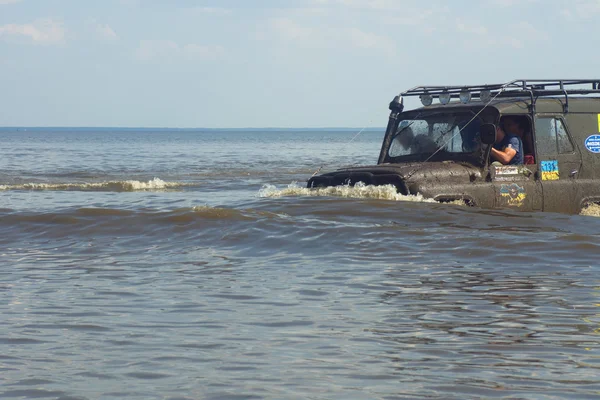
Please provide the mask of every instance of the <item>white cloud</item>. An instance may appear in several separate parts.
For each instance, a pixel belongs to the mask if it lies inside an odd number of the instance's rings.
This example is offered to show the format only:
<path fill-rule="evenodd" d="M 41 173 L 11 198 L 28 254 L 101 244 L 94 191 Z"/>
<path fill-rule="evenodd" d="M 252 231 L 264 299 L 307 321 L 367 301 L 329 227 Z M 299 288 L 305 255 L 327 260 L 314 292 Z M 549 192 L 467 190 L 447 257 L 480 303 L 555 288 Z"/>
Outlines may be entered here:
<path fill-rule="evenodd" d="M 188 44 L 181 46 L 174 41 L 164 40 L 142 40 L 139 46 L 135 52 L 135 57 L 141 61 L 150 61 L 156 59 L 169 59 L 183 57 L 190 59 L 215 60 L 221 57 L 225 54 L 225 49 L 220 46 L 206 46 L 195 44 Z"/>
<path fill-rule="evenodd" d="M 361 48 L 381 50 L 391 55 L 395 52 L 395 43 L 390 38 L 372 33 L 363 31 L 355 28 L 353 28 L 341 33 L 343 34 L 347 33 L 351 44 L 355 47 Z"/>
<path fill-rule="evenodd" d="M 510 31 L 514 32 L 518 32 L 520 37 L 526 38 L 532 41 L 541 41 L 548 40 L 549 36 L 546 32 L 536 28 L 528 22 L 522 21 L 517 23 L 510 27 Z"/>
<path fill-rule="evenodd" d="M 336 5 L 348 8 L 385 11 L 400 10 L 405 10 L 408 6 L 405 1 L 399 0 L 313 0 L 314 3 L 321 5 L 330 5 L 334 6 Z"/>
<path fill-rule="evenodd" d="M 281 35 L 285 39 L 291 40 L 306 39 L 310 37 L 314 33 L 313 29 L 301 26 L 297 23 L 291 19 L 287 18 L 276 18 L 271 20 L 271 24 L 275 31 Z"/>
<path fill-rule="evenodd" d="M 522 49 L 535 43 L 544 41 L 549 38 L 547 33 L 538 29 L 537 29 L 527 22 L 522 21 L 508 26 L 505 32 L 514 32 L 516 35 L 504 34 L 499 34 L 496 39 L 490 35 L 487 36 L 489 41 L 492 45 L 508 47 L 518 49 Z"/>
<path fill-rule="evenodd" d="M 533 43 L 547 40 L 549 35 L 545 32 L 537 29 L 527 22 L 518 22 L 507 26 L 500 32 L 492 32 L 485 26 L 469 21 L 457 20 L 455 27 L 457 32 L 464 34 L 464 40 L 461 42 L 468 48 L 474 49 L 481 48 L 490 47 L 522 49 Z M 514 36 L 509 33 L 514 32 Z"/>
<path fill-rule="evenodd" d="M 297 17 L 307 17 L 311 18 L 316 17 L 330 16 L 332 14 L 332 10 L 330 10 L 325 7 L 319 6 L 314 7 L 306 7 L 288 8 L 283 11 L 287 15 L 293 15 Z"/>
<path fill-rule="evenodd" d="M 203 60 L 215 60 L 219 58 L 225 54 L 225 49 L 221 46 L 206 46 L 194 44 L 187 44 L 181 47 L 181 52 L 187 56 L 193 58 L 199 58 Z"/>
<path fill-rule="evenodd" d="M 387 0 L 332 0 L 324 3 L 343 5 L 341 6 L 356 8 L 362 8 L 381 9 L 382 7 L 386 8 L 390 6 L 390 2 Z"/>
<path fill-rule="evenodd" d="M 451 6 L 441 2 L 420 3 L 412 0 L 312 0 L 312 5 L 326 9 L 344 16 L 348 20 L 357 22 L 364 21 L 390 26 L 384 30 L 378 30 L 378 35 L 370 34 L 364 25 L 354 25 L 364 30 L 358 31 L 340 28 L 352 41 L 353 47 L 378 49 L 392 54 L 395 50 L 395 37 L 406 38 L 409 31 L 412 38 L 426 36 L 434 42 L 445 43 L 457 43 L 469 49 L 478 49 L 491 46 L 506 48 L 521 49 L 532 44 L 548 39 L 548 34 L 528 22 L 502 24 L 503 29 L 498 30 L 498 23 L 482 23 L 486 18 L 473 18 L 470 14 L 481 12 L 489 12 L 489 7 L 502 8 L 506 8 L 505 12 L 513 12 L 512 8 L 522 8 L 541 1 L 539 0 L 491 0 L 481 3 L 479 7 L 471 7 L 467 10 L 459 11 L 457 7 Z M 582 3 L 593 3 L 600 5 L 600 0 L 576 0 Z"/>
<path fill-rule="evenodd" d="M 411 35 L 416 34 L 424 34 L 430 36 L 444 27 L 447 23 L 449 11 L 445 8 L 429 9 L 419 9 L 406 7 L 402 13 L 385 14 L 381 19 L 382 23 L 395 27 L 400 26 L 409 27 L 411 30 Z"/>
<path fill-rule="evenodd" d="M 521 7 L 536 3 L 541 3 L 541 5 L 541 6 L 552 7 L 551 5 L 541 2 L 541 0 L 491 0 L 490 2 L 492 6 L 503 8 Z"/>
<path fill-rule="evenodd" d="M 231 10 L 226 8 L 216 7 L 194 7 L 192 10 L 196 12 L 204 14 L 219 15 L 224 15 L 231 14 Z"/>
<path fill-rule="evenodd" d="M 349 8 L 377 10 L 386 11 L 401 10 L 403 11 L 415 4 L 415 1 L 392 0 L 313 0 L 313 3 L 321 5 L 336 5 Z M 528 3 L 535 3 L 541 0 L 488 0 L 489 4 L 500 7 L 511 7 L 517 5 L 521 6 Z"/>
<path fill-rule="evenodd" d="M 153 59 L 157 57 L 164 57 L 168 56 L 177 52 L 179 48 L 175 42 L 164 40 L 142 40 L 138 48 L 135 53 L 136 58 L 143 61 L 148 61 Z"/>
<path fill-rule="evenodd" d="M 272 36 L 280 40 L 294 43 L 303 47 L 312 48 L 330 48 L 343 46 L 364 49 L 374 49 L 389 54 L 394 53 L 396 47 L 394 41 L 388 37 L 375 34 L 371 32 L 367 32 L 357 28 L 336 27 L 312 27 L 304 26 L 289 18 L 277 18 L 271 20 Z"/>
<path fill-rule="evenodd" d="M 575 0 L 568 3 L 568 8 L 562 9 L 561 13 L 565 16 L 569 18 L 573 18 L 588 19 L 596 17 L 597 14 L 600 14 L 600 0 Z"/>
<path fill-rule="evenodd" d="M 394 0 L 312 0 L 322 10 L 328 10 L 330 14 L 339 14 L 356 21 L 364 20 L 365 18 L 375 18 L 379 23 L 392 26 L 392 29 L 397 29 L 398 26 L 415 28 L 413 33 L 429 35 L 438 30 L 441 25 L 446 21 L 451 12 L 447 5 L 431 5 L 427 3 L 420 4 L 414 1 Z"/>
<path fill-rule="evenodd" d="M 96 30 L 97 35 L 105 39 L 112 40 L 114 40 L 118 39 L 118 35 L 116 33 L 108 24 L 104 24 L 96 23 L 95 32 Z"/>
<path fill-rule="evenodd" d="M 40 44 L 56 44 L 64 42 L 66 31 L 62 23 L 51 19 L 40 19 L 28 24 L 9 24 L 0 26 L 0 39 L 9 40 L 14 40 L 25 39 Z"/>
<path fill-rule="evenodd" d="M 464 21 L 458 20 L 456 26 L 458 32 L 469 34 L 473 34 L 481 36 L 488 36 L 488 29 L 484 26 L 471 22 L 466 24 Z"/>

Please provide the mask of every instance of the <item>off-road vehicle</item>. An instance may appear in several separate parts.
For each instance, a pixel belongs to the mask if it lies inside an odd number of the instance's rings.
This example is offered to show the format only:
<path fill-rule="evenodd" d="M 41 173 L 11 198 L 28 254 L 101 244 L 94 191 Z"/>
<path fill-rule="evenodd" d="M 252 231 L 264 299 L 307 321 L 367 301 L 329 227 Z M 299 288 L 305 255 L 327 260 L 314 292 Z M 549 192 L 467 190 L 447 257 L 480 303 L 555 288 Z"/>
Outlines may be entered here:
<path fill-rule="evenodd" d="M 395 97 L 389 106 L 391 111 L 377 165 L 342 169 L 312 177 L 308 181 L 308 188 L 343 185 L 354 185 L 359 182 L 369 185 L 393 185 L 404 195 L 418 194 L 443 202 L 462 201 L 470 205 L 486 208 L 515 208 L 520 210 L 577 213 L 589 203 L 600 203 L 600 80 L 517 80 L 501 84 L 470 86 L 419 86 L 406 91 Z M 496 127 L 502 125 L 507 116 L 517 119 L 524 129 L 522 139 L 524 154 L 522 165 L 503 165 L 490 158 L 491 149 L 496 140 Z M 419 96 L 424 107 L 404 112 L 403 97 Z"/>

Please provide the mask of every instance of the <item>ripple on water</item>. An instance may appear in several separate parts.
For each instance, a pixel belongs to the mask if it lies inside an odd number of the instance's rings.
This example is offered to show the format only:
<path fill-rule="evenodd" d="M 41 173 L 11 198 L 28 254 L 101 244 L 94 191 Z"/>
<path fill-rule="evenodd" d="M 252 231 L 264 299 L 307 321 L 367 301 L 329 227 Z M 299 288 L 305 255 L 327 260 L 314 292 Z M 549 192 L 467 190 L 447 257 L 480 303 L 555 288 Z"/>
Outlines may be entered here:
<path fill-rule="evenodd" d="M 598 393 L 600 306 L 597 258 L 597 218 L 483 210 L 430 203 L 290 196 L 253 198 L 242 207 L 184 207 L 174 210 L 132 209 L 125 212 L 88 211 L 80 206 L 50 212 L 78 219 L 73 224 L 62 224 L 51 218 L 35 221 L 36 212 L 27 212 L 27 218 L 2 219 L 0 292 L 3 321 L 0 325 L 1 397 L 28 398 L 235 398 L 420 398 L 443 399 L 482 398 L 594 398 Z"/>

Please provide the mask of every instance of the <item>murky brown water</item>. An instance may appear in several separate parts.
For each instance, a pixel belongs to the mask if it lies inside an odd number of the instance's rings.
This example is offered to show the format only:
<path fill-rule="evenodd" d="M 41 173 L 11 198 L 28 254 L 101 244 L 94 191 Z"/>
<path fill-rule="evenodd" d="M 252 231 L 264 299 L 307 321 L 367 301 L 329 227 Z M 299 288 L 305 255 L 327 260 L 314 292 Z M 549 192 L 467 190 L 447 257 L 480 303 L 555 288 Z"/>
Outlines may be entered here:
<path fill-rule="evenodd" d="M 419 399 L 593 399 L 600 398 L 600 230 L 599 207 L 574 215 L 484 210 L 401 196 L 386 188 L 333 188 L 307 192 L 301 182 L 321 166 L 374 162 L 382 133 L 367 133 L 348 144 L 355 132 L 58 132 L 0 133 L 4 144 L 0 157 L 0 398 L 99 399 Z"/>

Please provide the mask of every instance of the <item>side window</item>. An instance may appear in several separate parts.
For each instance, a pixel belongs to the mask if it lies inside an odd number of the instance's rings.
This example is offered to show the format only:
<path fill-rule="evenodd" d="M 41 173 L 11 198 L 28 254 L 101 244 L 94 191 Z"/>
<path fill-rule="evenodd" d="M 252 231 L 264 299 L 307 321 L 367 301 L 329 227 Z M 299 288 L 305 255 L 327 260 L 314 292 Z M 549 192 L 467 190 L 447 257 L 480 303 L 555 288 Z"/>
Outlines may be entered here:
<path fill-rule="evenodd" d="M 537 118 L 535 126 L 537 147 L 540 154 L 548 155 L 557 153 L 556 139 L 556 135 L 553 131 L 554 123 L 553 125 L 554 118 Z"/>
<path fill-rule="evenodd" d="M 569 138 L 562 120 L 558 119 L 555 119 L 558 145 L 558 154 L 566 153 L 570 153 L 574 151 L 574 147 Z"/>
<path fill-rule="evenodd" d="M 572 152 L 574 149 L 566 131 L 563 121 L 561 119 L 553 117 L 537 117 L 535 127 L 536 135 L 536 141 L 540 154 L 549 155 L 568 153 Z"/>

